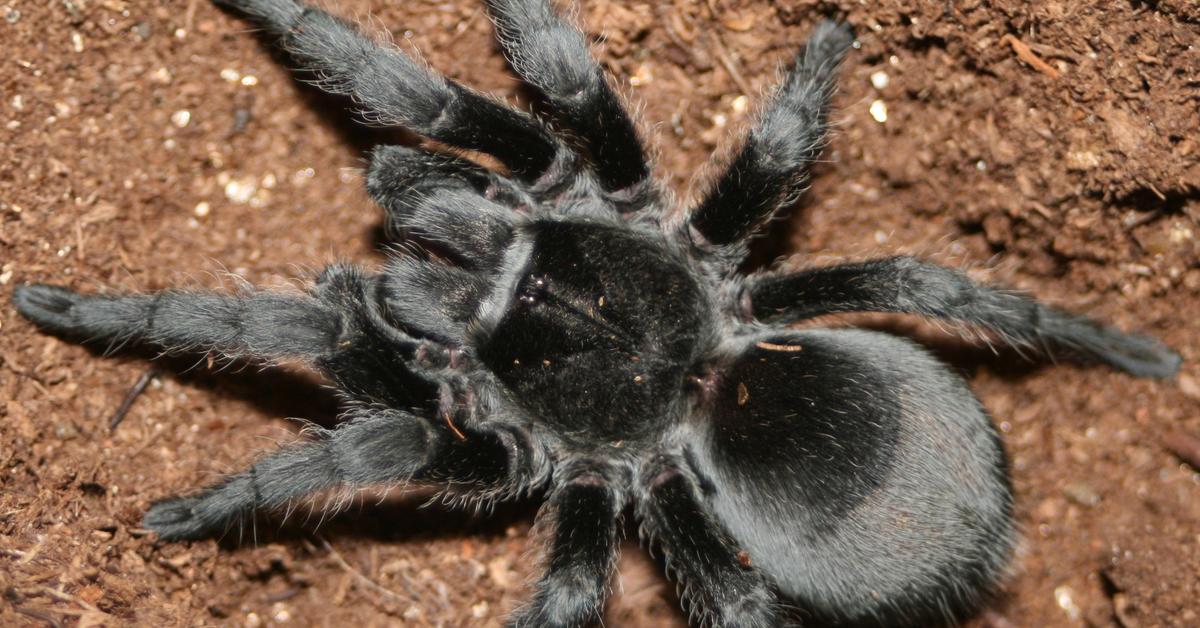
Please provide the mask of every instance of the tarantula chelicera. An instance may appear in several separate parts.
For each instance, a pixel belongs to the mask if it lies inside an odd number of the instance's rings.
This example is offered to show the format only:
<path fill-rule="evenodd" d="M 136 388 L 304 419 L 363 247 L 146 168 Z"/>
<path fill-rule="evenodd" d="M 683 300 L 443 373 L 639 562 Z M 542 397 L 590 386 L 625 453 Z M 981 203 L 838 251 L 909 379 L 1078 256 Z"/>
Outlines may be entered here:
<path fill-rule="evenodd" d="M 750 237 L 803 189 L 823 143 L 836 69 L 854 38 L 848 25 L 820 23 L 732 161 L 696 206 L 675 213 L 653 179 L 634 126 L 588 51 L 586 39 L 543 0 L 488 0 L 501 45 L 516 72 L 540 93 L 547 119 L 519 112 L 440 76 L 393 48 L 378 45 L 342 20 L 291 0 L 219 0 L 257 23 L 328 91 L 350 95 L 372 121 L 404 126 L 444 145 L 491 155 L 504 167 L 491 170 L 457 155 L 395 145 L 374 149 L 365 179 L 393 234 L 422 242 L 438 254 L 396 256 L 377 274 L 342 264 L 326 268 L 306 295 L 251 291 L 229 295 L 174 291 L 123 296 L 86 295 L 47 285 L 21 286 L 13 295 L 19 312 L 48 331 L 95 343 L 140 342 L 169 351 L 206 351 L 241 360 L 305 359 L 335 383 L 346 399 L 347 419 L 199 492 L 156 502 L 143 521 L 163 539 L 189 539 L 221 533 L 249 515 L 328 489 L 414 481 L 431 483 L 475 503 L 544 494 L 551 531 L 546 571 L 512 621 L 519 626 L 575 626 L 599 618 L 613 571 L 624 510 L 631 503 L 644 540 L 658 549 L 697 621 L 724 626 L 776 626 L 806 616 L 836 623 L 920 623 L 953 617 L 971 608 L 1003 573 L 1015 539 L 1003 450 L 983 408 L 958 375 L 907 339 L 855 328 L 788 330 L 788 323 L 839 312 L 900 312 L 975 326 L 1014 346 L 1036 350 L 1060 348 L 1140 376 L 1167 377 L 1178 369 L 1179 356 L 1150 338 L 1123 333 L 1010 292 L 977 285 L 960 272 L 904 256 L 787 273 L 737 274 Z"/>

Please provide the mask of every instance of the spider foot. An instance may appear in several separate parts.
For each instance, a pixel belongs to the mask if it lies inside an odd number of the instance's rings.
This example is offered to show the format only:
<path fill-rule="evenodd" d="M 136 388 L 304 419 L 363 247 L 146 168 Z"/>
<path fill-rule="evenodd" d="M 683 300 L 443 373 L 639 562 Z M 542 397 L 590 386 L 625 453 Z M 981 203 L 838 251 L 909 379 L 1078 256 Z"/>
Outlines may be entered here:
<path fill-rule="evenodd" d="M 853 29 L 848 23 L 832 20 L 824 20 L 818 24 L 809 37 L 807 47 L 813 52 L 821 56 L 821 62 L 830 57 L 836 58 L 854 44 L 855 36 Z"/>
<path fill-rule="evenodd" d="M 1165 379 L 1172 377 L 1178 372 L 1182 361 L 1182 356 L 1153 338 L 1138 334 L 1124 333 L 1111 328 L 1102 328 L 1097 332 L 1092 351 L 1110 365 L 1138 377 Z"/>
<path fill-rule="evenodd" d="M 73 291 L 56 286 L 44 285 L 25 285 L 17 287 L 14 291 L 12 300 L 19 313 L 42 328 L 52 331 L 65 332 L 73 330 L 75 326 L 75 318 L 72 314 L 73 307 L 84 301 L 85 297 Z"/>
<path fill-rule="evenodd" d="M 173 498 L 153 503 L 144 516 L 142 523 L 144 527 L 157 533 L 160 539 L 169 541 L 180 540 L 192 540 L 209 536 L 214 530 L 213 522 L 202 517 L 200 506 L 206 500 L 201 496 L 186 496 Z"/>

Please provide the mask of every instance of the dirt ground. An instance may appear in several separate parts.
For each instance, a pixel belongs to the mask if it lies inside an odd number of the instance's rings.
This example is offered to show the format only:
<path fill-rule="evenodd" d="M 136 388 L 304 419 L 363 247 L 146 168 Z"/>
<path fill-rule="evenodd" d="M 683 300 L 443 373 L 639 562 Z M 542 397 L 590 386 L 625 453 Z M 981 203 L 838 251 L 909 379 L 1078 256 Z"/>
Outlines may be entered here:
<path fill-rule="evenodd" d="M 532 562 L 528 541 L 536 504 L 520 504 L 480 518 L 421 507 L 420 495 L 368 502 L 330 521 L 261 525 L 242 542 L 158 543 L 138 526 L 150 501 L 207 483 L 296 432 L 295 416 L 329 422 L 336 412 L 330 397 L 301 371 L 210 373 L 203 363 L 167 363 L 114 432 L 107 420 L 149 363 L 133 357 L 106 359 L 37 332 L 7 305 L 15 284 L 47 281 L 89 290 L 228 285 L 226 270 L 259 284 L 284 284 L 338 257 L 376 265 L 379 216 L 361 190 L 362 151 L 386 135 L 347 121 L 337 104 L 298 84 L 245 25 L 203 0 L 0 0 L 0 569 L 0 625 L 495 625 L 526 593 Z M 1142 381 L 1099 368 L 1026 362 L 971 346 L 904 318 L 884 322 L 933 345 L 965 372 L 1004 435 L 1024 540 L 1004 591 L 970 624 L 978 626 L 1195 626 L 1200 624 L 1200 265 L 1200 6 L 1191 0 L 1109 2 L 993 0 L 902 2 L 715 0 L 653 3 L 601 0 L 581 3 L 579 14 L 603 63 L 642 112 L 645 135 L 659 153 L 658 171 L 686 199 L 710 153 L 725 150 L 818 17 L 843 15 L 856 26 L 861 43 L 844 70 L 836 134 L 808 199 L 755 252 L 760 263 L 796 253 L 814 263 L 907 251 L 967 269 L 977 277 L 1023 289 L 1049 302 L 1158 336 L 1184 354 L 1183 373 L 1172 382 Z M 340 0 L 339 13 L 366 17 L 450 76 L 514 101 L 525 100 L 492 42 L 490 25 L 476 0 Z M 618 626 L 683 625 L 672 588 L 630 541 L 605 623 Z"/>

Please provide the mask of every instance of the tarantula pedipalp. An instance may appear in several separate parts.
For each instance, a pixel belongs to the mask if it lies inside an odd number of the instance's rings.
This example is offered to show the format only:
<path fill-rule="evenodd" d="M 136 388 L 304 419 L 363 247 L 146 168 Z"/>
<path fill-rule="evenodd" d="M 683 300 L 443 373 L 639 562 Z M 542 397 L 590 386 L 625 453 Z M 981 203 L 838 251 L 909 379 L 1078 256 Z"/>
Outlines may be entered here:
<path fill-rule="evenodd" d="M 786 623 L 788 605 L 837 623 L 916 623 L 964 612 L 998 579 L 1012 546 L 1011 498 L 999 443 L 984 411 L 961 379 L 910 341 L 866 330 L 788 330 L 783 324 L 834 312 L 882 311 L 918 314 L 981 327 L 1009 343 L 1033 349 L 1061 347 L 1141 376 L 1167 377 L 1178 368 L 1178 356 L 1150 339 L 1119 332 L 1014 294 L 977 285 L 959 272 L 903 257 L 782 274 L 737 275 L 747 240 L 802 189 L 823 141 L 835 70 L 853 39 L 848 26 L 827 22 L 819 25 L 735 158 L 697 206 L 674 214 L 652 179 L 633 125 L 587 52 L 586 41 L 542 0 L 489 0 L 502 45 L 518 74 L 541 92 L 555 128 L 440 77 L 396 50 L 378 45 L 335 17 L 289 0 L 227 0 L 223 3 L 254 20 L 328 90 L 350 95 L 373 121 L 401 125 L 446 145 L 490 154 L 506 167 L 503 175 L 454 156 L 392 145 L 374 150 L 366 182 L 393 232 L 433 243 L 444 258 L 395 257 L 377 274 L 342 265 L 327 268 L 306 296 L 257 292 L 235 295 L 177 292 L 120 296 L 83 295 L 53 286 L 23 286 L 13 294 L 19 311 L 49 331 L 99 343 L 141 342 L 171 351 L 210 351 L 244 359 L 304 358 L 333 381 L 348 399 L 348 420 L 198 493 L 157 502 L 144 522 L 167 540 L 218 534 L 258 509 L 277 508 L 322 489 L 407 481 L 439 484 L 481 501 L 545 491 L 553 519 L 548 569 L 512 622 L 522 625 L 578 625 L 600 616 L 614 563 L 620 515 L 631 501 L 645 539 L 659 547 L 698 620 L 721 625 L 765 626 Z"/>

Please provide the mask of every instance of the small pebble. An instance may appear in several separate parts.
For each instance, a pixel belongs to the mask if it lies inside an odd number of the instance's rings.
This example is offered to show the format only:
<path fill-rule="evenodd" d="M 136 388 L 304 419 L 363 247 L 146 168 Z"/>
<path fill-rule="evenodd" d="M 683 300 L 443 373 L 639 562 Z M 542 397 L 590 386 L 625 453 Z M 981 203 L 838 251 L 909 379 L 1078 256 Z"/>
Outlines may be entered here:
<path fill-rule="evenodd" d="M 648 64 L 644 63 L 636 69 L 633 75 L 628 79 L 631 86 L 638 87 L 648 85 L 653 81 L 653 75 Z"/>
<path fill-rule="evenodd" d="M 81 53 L 84 49 L 84 45 L 82 36 L 76 32 L 72 32 L 71 37 L 70 35 L 73 50 L 77 53 Z"/>
<path fill-rule="evenodd" d="M 300 186 L 305 184 L 315 176 L 315 172 L 313 168 L 306 168 L 297 171 L 292 175 L 291 180 L 292 185 Z"/>
<path fill-rule="evenodd" d="M 75 438 L 78 434 L 78 432 L 72 423 L 64 422 L 56 425 L 55 428 L 55 436 L 61 440 L 67 440 Z"/>
<path fill-rule="evenodd" d="M 869 113 L 874 120 L 879 123 L 885 123 L 888 118 L 888 112 L 886 104 L 881 100 L 874 100 L 869 107 Z"/>
<path fill-rule="evenodd" d="M 1102 162 L 1099 156 L 1095 152 L 1089 151 L 1068 151 L 1065 156 L 1065 163 L 1069 171 L 1072 170 L 1086 171 L 1100 166 Z"/>
<path fill-rule="evenodd" d="M 745 95 L 739 95 L 732 101 L 731 106 L 733 111 L 738 114 L 745 113 L 748 108 L 749 98 Z"/>
<path fill-rule="evenodd" d="M 1059 607 L 1063 609 L 1071 620 L 1075 620 L 1079 619 L 1082 613 L 1079 607 L 1074 600 L 1074 591 L 1068 586 L 1064 585 L 1054 589 L 1054 598 Z"/>
<path fill-rule="evenodd" d="M 211 211 L 211 207 L 208 202 L 202 201 L 197 204 L 194 209 L 194 214 L 198 217 L 204 217 L 208 215 Z"/>
<path fill-rule="evenodd" d="M 1190 375 L 1186 374 L 1179 374 L 1177 377 L 1177 383 L 1181 392 L 1186 396 L 1191 398 L 1200 400 L 1200 382 Z"/>
<path fill-rule="evenodd" d="M 170 118 L 173 125 L 179 128 L 184 128 L 189 124 L 191 117 L 189 110 L 178 110 L 173 113 Z"/>
<path fill-rule="evenodd" d="M 1035 516 L 1040 522 L 1054 521 L 1058 519 L 1062 516 L 1063 508 L 1058 498 L 1046 498 L 1040 502 L 1034 511 Z"/>
<path fill-rule="evenodd" d="M 241 85 L 249 87 L 250 86 L 254 86 L 258 84 L 258 78 L 252 75 L 247 75 L 242 77 L 240 81 Z"/>
<path fill-rule="evenodd" d="M 1080 482 L 1076 482 L 1067 485 L 1064 489 L 1064 493 L 1066 497 L 1076 504 L 1090 508 L 1100 503 L 1101 497 L 1097 491 L 1088 484 Z"/>
<path fill-rule="evenodd" d="M 5 6 L 5 20 L 10 23 L 16 23 L 20 19 L 21 15 L 20 11 L 9 6 Z"/>
<path fill-rule="evenodd" d="M 1191 229 L 1182 224 L 1177 223 L 1172 226 L 1169 236 L 1171 243 L 1175 244 L 1179 244 L 1187 242 L 1193 239 L 1194 235 Z"/>
<path fill-rule="evenodd" d="M 243 204 L 249 202 L 254 196 L 257 189 L 257 185 L 254 179 L 247 177 L 246 178 L 230 180 L 224 187 L 224 191 L 227 198 L 234 203 Z"/>
<path fill-rule="evenodd" d="M 239 81 L 241 77 L 239 72 L 237 70 L 230 68 L 225 68 L 220 71 L 219 76 L 224 80 L 230 82 L 235 82 Z"/>
<path fill-rule="evenodd" d="M 277 623 L 285 623 L 289 621 L 291 617 L 290 612 L 286 606 L 282 603 L 275 603 L 272 608 L 272 619 Z"/>
<path fill-rule="evenodd" d="M 889 85 L 890 79 L 887 73 L 881 70 L 882 71 L 877 71 L 871 74 L 870 80 L 874 88 L 878 90 L 883 90 Z"/>

